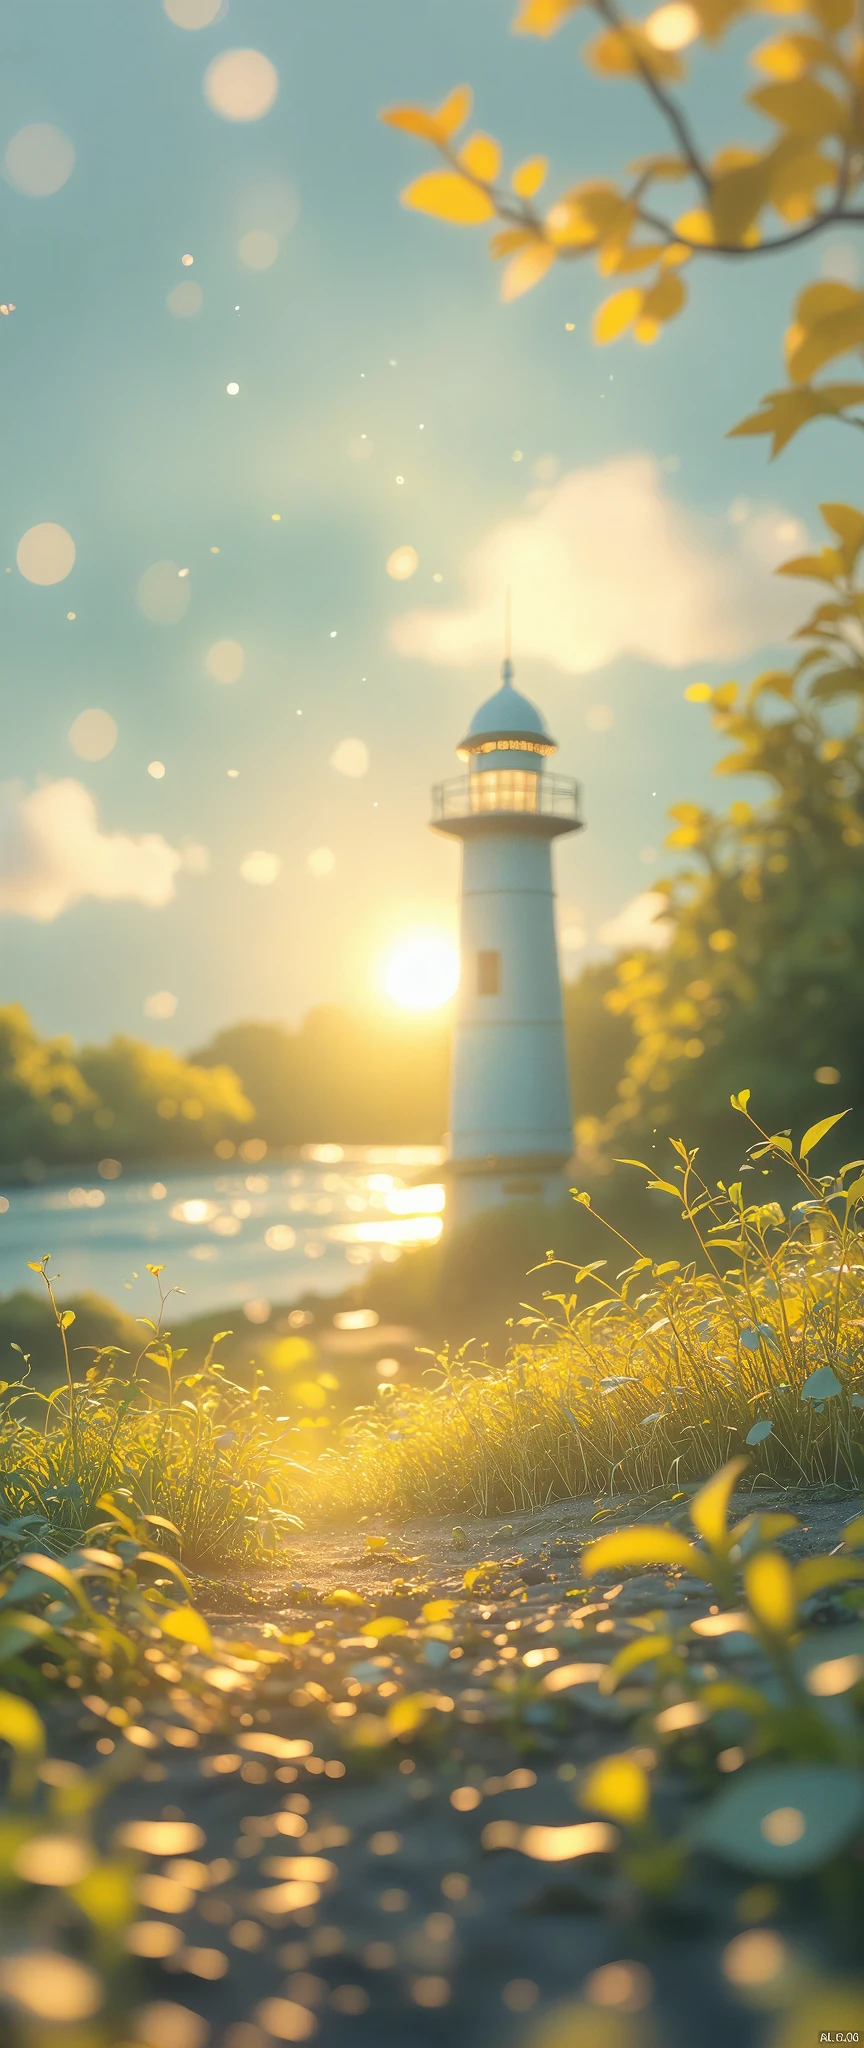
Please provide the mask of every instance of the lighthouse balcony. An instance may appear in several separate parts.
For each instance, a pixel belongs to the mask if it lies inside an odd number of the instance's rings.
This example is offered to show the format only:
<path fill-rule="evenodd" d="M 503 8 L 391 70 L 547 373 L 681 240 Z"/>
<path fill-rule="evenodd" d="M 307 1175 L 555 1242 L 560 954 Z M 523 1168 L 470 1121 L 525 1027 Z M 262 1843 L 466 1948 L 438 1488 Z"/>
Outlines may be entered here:
<path fill-rule="evenodd" d="M 507 768 L 453 777 L 433 787 L 433 825 L 438 830 L 459 834 L 497 824 L 508 830 L 517 822 L 549 836 L 581 828 L 578 784 L 570 778 L 535 771 Z"/>

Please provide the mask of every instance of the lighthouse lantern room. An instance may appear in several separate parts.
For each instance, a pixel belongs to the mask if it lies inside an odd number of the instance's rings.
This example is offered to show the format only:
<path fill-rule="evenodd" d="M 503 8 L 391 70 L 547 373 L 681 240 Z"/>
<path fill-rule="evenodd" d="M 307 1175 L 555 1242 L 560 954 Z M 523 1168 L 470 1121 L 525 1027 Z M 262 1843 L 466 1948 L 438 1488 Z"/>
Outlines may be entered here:
<path fill-rule="evenodd" d="M 451 1126 L 448 1143 L 449 1222 L 458 1226 L 514 1197 L 555 1199 L 564 1195 L 572 1146 L 572 1124 L 554 910 L 551 846 L 553 838 L 580 829 L 577 784 L 546 769 L 556 748 L 536 707 L 513 687 L 513 666 L 505 660 L 500 688 L 479 708 L 457 752 L 468 770 L 434 788 L 432 829 L 462 841 L 460 944 L 461 964 L 451 1083 Z"/>

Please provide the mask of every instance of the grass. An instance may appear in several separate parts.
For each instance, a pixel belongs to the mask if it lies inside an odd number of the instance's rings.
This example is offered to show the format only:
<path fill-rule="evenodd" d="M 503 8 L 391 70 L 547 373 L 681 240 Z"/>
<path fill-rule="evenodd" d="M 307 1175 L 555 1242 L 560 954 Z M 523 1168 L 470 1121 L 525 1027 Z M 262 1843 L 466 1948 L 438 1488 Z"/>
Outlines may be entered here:
<path fill-rule="evenodd" d="M 699 1246 L 695 1263 L 654 1262 L 609 1225 L 616 1251 L 628 1260 L 615 1278 L 601 1259 L 575 1269 L 565 1291 L 544 1293 L 544 1310 L 522 1318 L 526 1334 L 501 1371 L 491 1371 L 464 1351 L 441 1356 L 421 1387 L 381 1388 L 375 1405 L 355 1412 L 297 1494 L 304 1513 L 325 1516 L 525 1510 L 574 1495 L 644 1492 L 701 1480 L 737 1451 L 752 1450 L 752 1483 L 860 1486 L 864 1477 L 864 1180 L 857 1163 L 816 1179 L 809 1158 L 837 1118 L 811 1128 L 795 1156 L 788 1135 L 763 1132 L 741 1096 L 735 1104 L 754 1132 L 748 1156 L 751 1171 L 791 1170 L 799 1199 L 788 1209 L 775 1200 L 745 1201 L 742 1182 L 710 1187 L 685 1147 L 674 1140 L 674 1180 L 648 1182 L 676 1201 Z M 546 1271 L 560 1274 L 551 1256 Z"/>
<path fill-rule="evenodd" d="M 233 1383 L 214 1354 L 227 1333 L 216 1333 L 199 1367 L 171 1345 L 160 1267 L 150 1267 L 160 1295 L 157 1320 L 145 1322 L 140 1356 L 128 1365 L 114 1345 L 98 1348 L 83 1380 L 74 1378 L 68 1335 L 74 1316 L 57 1305 L 46 1259 L 32 1268 L 43 1279 L 64 1362 L 64 1382 L 49 1395 L 32 1385 L 22 1353 L 22 1378 L 0 1394 L 0 1556 L 36 1546 L 59 1554 L 88 1536 L 107 1496 L 134 1515 L 162 1517 L 176 1529 L 183 1563 L 205 1573 L 284 1556 L 294 1522 L 378 1515 L 525 1510 L 577 1495 L 646 1493 L 697 1484 L 738 1452 L 751 1453 L 751 1482 L 856 1488 L 864 1477 L 864 1180 L 856 1163 L 816 1178 L 809 1160 L 840 1118 L 813 1125 L 795 1152 L 788 1134 L 762 1131 L 742 1094 L 734 1105 L 749 1126 L 748 1185 L 763 1198 L 747 1202 L 743 1182 L 708 1185 L 693 1154 L 675 1140 L 670 1181 L 648 1167 L 650 1188 L 674 1200 L 697 1245 L 693 1262 L 654 1261 L 576 1197 L 587 1226 L 608 1231 L 616 1257 L 568 1269 L 550 1255 L 541 1271 L 557 1284 L 515 1328 L 508 1362 L 499 1370 L 463 1351 L 442 1354 L 417 1385 L 384 1386 L 338 1428 L 321 1416 L 281 1415 L 260 1371 L 249 1387 Z M 792 1203 L 772 1198 L 778 1168 L 793 1175 Z"/>
<path fill-rule="evenodd" d="M 33 1268 L 44 1280 L 55 1319 L 65 1367 L 64 1381 L 49 1395 L 28 1384 L 28 1359 L 22 1354 L 23 1377 L 0 1395 L 0 1558 L 37 1546 L 59 1556 L 89 1534 L 100 1519 L 106 1498 L 134 1517 L 155 1517 L 153 1540 L 159 1542 L 159 1520 L 172 1525 L 184 1563 L 202 1572 L 269 1557 L 283 1544 L 293 1521 L 287 1505 L 292 1475 L 287 1446 L 288 1418 L 275 1416 L 261 1374 L 250 1389 L 231 1382 L 214 1355 L 218 1333 L 198 1369 L 185 1369 L 185 1352 L 174 1350 L 162 1323 L 169 1296 L 162 1287 L 159 1268 L 151 1268 L 159 1290 L 158 1320 L 146 1322 L 143 1346 L 129 1373 L 119 1373 L 116 1346 L 98 1349 L 83 1381 L 74 1380 L 67 1333 L 75 1316 L 57 1305 L 45 1260 Z"/>

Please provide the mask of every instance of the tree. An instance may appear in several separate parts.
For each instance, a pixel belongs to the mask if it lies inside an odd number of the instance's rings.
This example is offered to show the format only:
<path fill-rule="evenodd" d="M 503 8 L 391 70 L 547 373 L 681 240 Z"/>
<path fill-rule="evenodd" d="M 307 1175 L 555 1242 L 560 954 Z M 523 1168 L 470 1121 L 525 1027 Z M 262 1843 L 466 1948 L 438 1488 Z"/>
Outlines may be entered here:
<path fill-rule="evenodd" d="M 225 1029 L 195 1056 L 203 1068 L 222 1061 L 235 1070 L 254 1105 L 259 1126 L 269 1143 L 295 1145 L 323 1139 L 347 1143 L 439 1143 L 447 1121 L 447 1096 L 450 1044 L 449 1013 L 366 1018 L 352 1015 L 332 1005 L 313 1008 L 295 1033 L 278 1024 L 247 1022 Z"/>
<path fill-rule="evenodd" d="M 22 1006 L 13 1004 L 0 1009 L 0 1158 L 10 1163 L 31 1157 L 85 1157 L 93 1142 L 93 1115 L 99 1100 L 80 1072 L 71 1042 L 68 1038 L 40 1039 Z"/>
<path fill-rule="evenodd" d="M 710 704 L 716 730 L 735 744 L 716 772 L 756 775 L 771 793 L 754 804 L 735 802 L 723 816 L 686 802 L 674 807 L 669 846 L 692 861 L 659 886 L 666 898 L 668 948 L 623 959 L 605 1007 L 632 1025 L 635 1040 L 609 1116 L 598 1101 L 579 1128 L 586 1161 L 624 1125 L 649 1131 L 672 1120 L 704 1135 L 746 1080 L 778 1121 L 803 1114 L 815 1080 L 864 1102 L 862 848 L 864 844 L 864 596 L 859 576 L 864 516 L 846 505 L 822 506 L 832 540 L 818 555 L 787 563 L 780 572 L 822 582 L 827 593 L 798 635 L 807 648 L 793 668 L 761 675 L 742 698 L 735 684 L 694 686 L 687 695 Z M 538 284 L 555 264 L 593 256 L 602 277 L 629 281 L 603 302 L 594 320 L 595 340 L 607 344 L 626 334 L 650 344 L 687 304 L 686 269 L 694 263 L 757 262 L 765 252 L 794 247 L 835 226 L 864 224 L 864 42 L 852 0 L 669 0 L 640 22 L 625 18 L 614 0 L 522 0 L 515 32 L 550 37 L 579 13 L 598 17 L 601 32 L 582 47 L 590 71 L 637 83 L 666 130 L 666 148 L 632 165 L 619 183 L 591 178 L 568 189 L 543 213 L 536 200 L 548 174 L 545 157 L 531 157 L 502 182 L 500 144 L 480 131 L 456 142 L 471 113 L 471 90 L 460 86 L 434 111 L 402 105 L 381 118 L 432 145 L 445 166 L 417 178 L 401 196 L 407 206 L 462 225 L 499 221 L 490 246 L 493 258 L 507 257 L 501 296 L 510 301 Z M 770 437 L 772 459 L 806 423 L 821 417 L 864 428 L 864 381 L 814 382 L 827 365 L 864 348 L 864 292 L 823 280 L 800 292 L 786 337 L 787 381 L 731 432 Z M 698 142 L 677 89 L 686 79 L 684 48 L 700 40 L 716 46 L 734 23 L 751 23 L 761 13 L 804 16 L 805 26 L 770 38 L 749 54 L 761 80 L 744 99 L 773 129 L 762 147 L 730 143 L 709 156 Z"/>
<path fill-rule="evenodd" d="M 255 1115 L 236 1075 L 226 1066 L 197 1067 L 167 1049 L 154 1048 L 120 1036 L 105 1047 L 85 1048 L 77 1054 L 68 1038 L 41 1039 L 21 1005 L 0 1008 L 0 1161 L 17 1166 L 30 1159 L 47 1163 L 86 1162 L 111 1149 L 123 1160 L 211 1151 L 218 1138 L 239 1136 Z"/>
<path fill-rule="evenodd" d="M 210 1152 L 218 1139 L 242 1137 L 255 1114 L 235 1073 L 226 1064 L 202 1067 L 183 1059 L 168 1048 L 155 1047 L 118 1035 L 105 1047 L 84 1047 L 79 1056 L 80 1071 L 100 1102 L 103 1138 L 120 1156 L 140 1158 Z"/>

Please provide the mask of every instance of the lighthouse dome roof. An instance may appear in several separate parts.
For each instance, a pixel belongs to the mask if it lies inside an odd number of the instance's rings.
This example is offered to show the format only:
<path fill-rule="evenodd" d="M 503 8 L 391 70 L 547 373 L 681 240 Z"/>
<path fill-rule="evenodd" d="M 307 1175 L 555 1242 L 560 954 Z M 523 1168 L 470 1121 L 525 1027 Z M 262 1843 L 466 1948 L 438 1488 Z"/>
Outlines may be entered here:
<path fill-rule="evenodd" d="M 535 705 L 512 685 L 512 663 L 504 661 L 500 686 L 476 711 L 459 749 L 460 753 L 472 753 L 487 748 L 490 742 L 512 740 L 533 743 L 538 753 L 552 753 L 554 745 L 541 714 Z"/>

